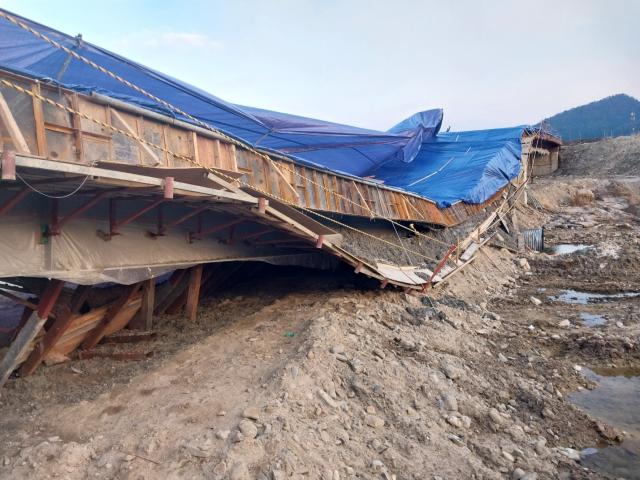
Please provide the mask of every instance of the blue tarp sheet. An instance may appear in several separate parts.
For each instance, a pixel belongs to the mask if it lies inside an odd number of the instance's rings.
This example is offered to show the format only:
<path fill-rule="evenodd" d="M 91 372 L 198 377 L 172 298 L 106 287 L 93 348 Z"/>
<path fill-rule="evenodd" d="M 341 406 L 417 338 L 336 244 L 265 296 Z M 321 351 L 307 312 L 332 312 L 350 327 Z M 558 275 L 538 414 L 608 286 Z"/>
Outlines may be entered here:
<path fill-rule="evenodd" d="M 384 180 L 385 184 L 397 187 L 436 201 L 440 207 L 447 207 L 459 201 L 475 204 L 484 202 L 492 196 L 520 173 L 521 139 L 525 127 L 510 128 L 478 131 L 440 133 L 423 142 L 417 156 L 409 165 L 393 160 L 382 165 L 371 172 L 375 177 Z"/>
<path fill-rule="evenodd" d="M 518 174 L 520 151 L 518 129 L 478 132 L 438 133 L 442 122 L 442 110 L 438 109 L 417 113 L 386 132 L 381 132 L 232 104 L 190 85 L 131 61 L 86 42 L 2 10 L 41 33 L 218 130 L 255 147 L 285 155 L 297 162 L 359 177 L 374 175 L 387 184 L 429 198 L 442 207 L 459 201 L 482 203 Z M 9 70 L 84 93 L 96 92 L 187 121 L 192 121 L 174 112 L 8 21 L 0 16 L 0 68 Z M 437 173 L 426 179 L 421 179 L 439 169 Z"/>

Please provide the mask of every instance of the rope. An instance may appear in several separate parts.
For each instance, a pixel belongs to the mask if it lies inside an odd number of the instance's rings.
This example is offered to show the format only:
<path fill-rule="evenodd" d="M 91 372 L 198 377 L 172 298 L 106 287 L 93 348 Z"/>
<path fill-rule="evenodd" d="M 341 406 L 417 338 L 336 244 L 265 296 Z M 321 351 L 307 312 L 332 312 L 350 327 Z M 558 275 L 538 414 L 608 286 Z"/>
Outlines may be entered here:
<path fill-rule="evenodd" d="M 55 199 L 61 199 L 68 198 L 76 194 L 85 184 L 89 177 L 88 175 L 82 180 L 78 187 L 71 192 L 60 196 L 56 196 L 45 193 L 39 190 L 32 185 L 25 179 L 21 175 L 16 172 L 16 176 L 30 189 L 36 193 L 48 198 Z"/>
<path fill-rule="evenodd" d="M 305 207 L 298 205 L 270 192 L 265 191 L 259 187 L 252 185 L 213 169 L 202 165 L 189 157 L 176 153 L 162 146 L 150 142 L 145 139 L 85 114 L 14 83 L 6 79 L 0 78 L 0 84 L 4 85 L 61 109 L 71 114 L 77 115 L 100 126 L 164 152 L 168 154 L 211 172 L 215 175 L 222 176 L 232 182 L 237 182 L 244 186 L 260 192 L 264 195 L 275 199 L 286 204 L 322 218 L 338 225 L 402 250 L 406 250 L 406 248 L 375 236 L 327 216 L 318 213 Z M 413 251 L 411 252 L 427 260 L 436 261 L 434 259 L 418 252 Z"/>
<path fill-rule="evenodd" d="M 0 16 L 44 41 L 63 51 L 72 57 L 92 67 L 129 87 L 141 94 L 157 102 L 175 112 L 190 119 L 198 125 L 206 129 L 215 133 L 234 145 L 242 147 L 269 162 L 277 170 L 282 174 L 280 167 L 275 163 L 271 157 L 255 149 L 250 145 L 240 141 L 230 136 L 195 117 L 166 101 L 139 87 L 131 82 L 59 43 L 31 27 L 5 12 L 0 10 Z M 290 172 L 314 184 L 340 198 L 361 208 L 370 209 L 365 205 L 360 204 L 344 196 L 339 193 L 329 189 L 309 178 L 283 165 L 280 165 Z M 380 218 L 420 236 L 444 245 L 448 246 L 448 244 L 432 237 L 411 229 L 391 219 L 383 216 L 375 215 L 375 217 Z"/>

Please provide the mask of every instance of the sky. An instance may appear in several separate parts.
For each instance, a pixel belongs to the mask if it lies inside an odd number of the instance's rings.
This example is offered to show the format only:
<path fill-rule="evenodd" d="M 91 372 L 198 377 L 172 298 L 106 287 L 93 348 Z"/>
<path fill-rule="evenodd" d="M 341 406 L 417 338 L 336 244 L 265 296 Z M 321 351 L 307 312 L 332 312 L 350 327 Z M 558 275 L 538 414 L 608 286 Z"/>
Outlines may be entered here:
<path fill-rule="evenodd" d="M 539 0 L 531 2 L 507 0 L 369 0 L 186 0 L 178 1 L 154 0 L 83 0 L 0 0 L 0 7 L 73 35 L 81 33 L 85 40 L 197 86 L 230 102 L 384 131 L 419 110 L 444 108 L 444 125 L 456 130 L 492 128 L 533 123 L 563 110 L 621 92 L 640 99 L 640 0 Z"/>

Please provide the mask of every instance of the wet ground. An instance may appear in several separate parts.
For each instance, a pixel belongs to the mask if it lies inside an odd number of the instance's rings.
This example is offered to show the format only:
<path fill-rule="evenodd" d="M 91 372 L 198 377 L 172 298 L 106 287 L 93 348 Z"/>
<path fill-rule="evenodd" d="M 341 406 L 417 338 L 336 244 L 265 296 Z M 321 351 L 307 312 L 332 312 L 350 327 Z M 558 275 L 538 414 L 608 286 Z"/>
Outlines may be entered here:
<path fill-rule="evenodd" d="M 568 399 L 589 414 L 605 421 L 609 424 L 624 431 L 625 437 L 620 445 L 604 445 L 596 446 L 585 449 L 581 452 L 582 464 L 589 468 L 595 469 L 617 477 L 633 480 L 640 479 L 640 368 L 599 368 L 595 371 L 588 369 L 583 370 L 585 377 L 589 380 L 597 383 L 597 387 L 592 390 L 582 390 L 574 393 Z"/>
<path fill-rule="evenodd" d="M 610 195 L 617 187 L 604 184 L 596 194 L 597 201 L 592 205 L 559 207 L 550 217 L 545 230 L 545 253 L 528 256 L 532 271 L 526 272 L 515 299 L 506 301 L 505 315 L 519 313 L 530 326 L 540 332 L 546 355 L 573 363 L 576 374 L 586 382 L 568 395 L 567 399 L 595 421 L 601 434 L 601 441 L 577 441 L 573 447 L 580 455 L 579 462 L 589 478 L 597 477 L 632 480 L 640 478 L 640 267 L 639 227 L 637 217 L 629 208 L 629 196 Z"/>

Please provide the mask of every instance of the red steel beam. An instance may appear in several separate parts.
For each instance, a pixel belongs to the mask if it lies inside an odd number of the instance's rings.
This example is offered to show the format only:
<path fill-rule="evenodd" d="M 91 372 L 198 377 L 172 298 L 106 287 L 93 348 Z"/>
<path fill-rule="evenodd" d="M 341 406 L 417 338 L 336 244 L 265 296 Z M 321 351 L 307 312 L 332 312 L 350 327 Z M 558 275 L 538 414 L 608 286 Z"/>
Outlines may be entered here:
<path fill-rule="evenodd" d="M 118 229 L 132 222 L 147 212 L 166 201 L 166 198 L 158 198 L 149 204 L 119 221 L 117 220 L 117 216 L 115 203 L 115 199 L 111 199 L 110 208 L 110 236 L 120 235 Z"/>
<path fill-rule="evenodd" d="M 20 191 L 1 206 L 0 207 L 0 216 L 6 214 L 11 210 L 24 199 L 26 198 L 31 191 L 28 187 L 26 187 Z"/>
<path fill-rule="evenodd" d="M 70 221 L 85 212 L 98 203 L 108 195 L 114 191 L 108 190 L 99 193 L 83 205 L 78 207 L 61 219 L 58 214 L 58 202 L 55 198 L 52 207 L 52 223 L 50 235 L 59 235 L 63 226 Z"/>
<path fill-rule="evenodd" d="M 200 239 L 204 236 L 208 235 L 224 230 L 228 228 L 236 225 L 245 221 L 244 217 L 243 219 L 236 219 L 213 227 L 206 229 L 200 229 L 196 232 L 190 232 L 189 237 L 191 242 L 196 239 Z"/>
<path fill-rule="evenodd" d="M 237 241 L 241 241 L 248 240 L 252 238 L 256 238 L 267 234 L 276 231 L 272 228 L 265 228 L 267 229 L 260 230 L 253 232 L 240 236 L 235 237 L 234 240 Z"/>

